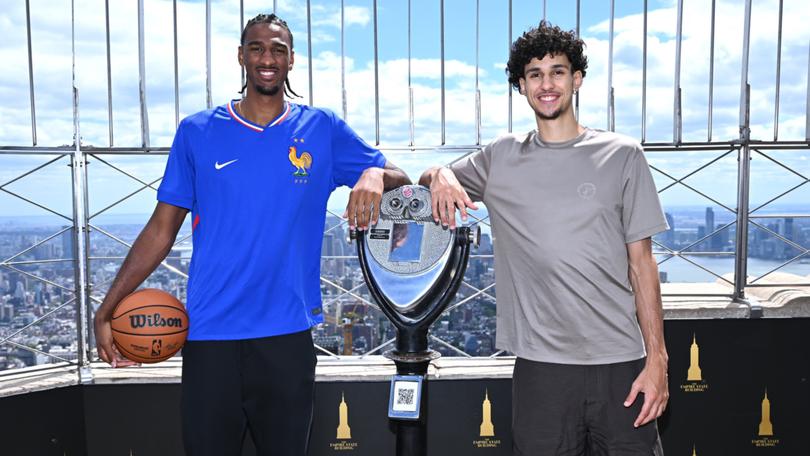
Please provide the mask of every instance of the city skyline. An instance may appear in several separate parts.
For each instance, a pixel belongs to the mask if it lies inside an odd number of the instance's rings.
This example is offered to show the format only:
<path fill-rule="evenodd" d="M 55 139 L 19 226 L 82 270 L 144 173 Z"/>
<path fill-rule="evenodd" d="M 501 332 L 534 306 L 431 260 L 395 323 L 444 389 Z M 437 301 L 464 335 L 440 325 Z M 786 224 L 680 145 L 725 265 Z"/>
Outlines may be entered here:
<path fill-rule="evenodd" d="M 34 325 L 11 341 L 66 359 L 76 359 L 76 306 L 65 305 L 72 293 L 74 276 L 73 261 L 64 253 L 73 249 L 72 231 L 69 226 L 61 226 L 62 234 L 16 258 L 18 270 L 0 269 L 0 338 L 4 338 L 50 312 L 56 312 L 39 325 Z M 394 337 L 394 328 L 375 306 L 365 286 L 355 255 L 355 246 L 346 242 L 346 227 L 338 217 L 328 215 L 322 242 L 322 296 L 326 323 L 313 327 L 313 336 L 320 347 L 334 355 L 362 355 Z M 447 344 L 431 342 L 431 346 L 447 357 L 465 353 L 475 356 L 495 355 L 495 313 L 497 293 L 494 285 L 495 275 L 493 254 L 498 242 L 485 233 L 480 248 L 473 250 L 463 285 L 454 302 L 469 301 L 442 315 L 431 328 L 431 334 Z M 92 232 L 90 246 L 90 287 L 93 298 L 101 300 L 128 249 L 121 242 L 99 232 Z M 711 221 L 722 234 L 721 225 L 729 221 L 726 217 L 718 216 L 711 207 L 684 212 L 668 212 L 668 219 L 674 222 L 672 229 L 656 236 L 655 241 L 675 250 L 692 244 Z M 760 268 L 763 273 L 787 259 L 788 245 L 763 231 L 755 231 L 749 240 L 749 270 Z M 0 221 L 0 257 L 7 258 L 53 234 L 46 226 L 4 225 Z M 767 228 L 807 248 L 810 244 L 810 220 L 787 217 L 769 223 Z M 733 230 L 725 236 L 712 237 L 682 253 L 700 263 L 723 257 L 700 255 L 708 252 L 733 254 Z M 141 286 L 159 288 L 172 292 L 181 300 L 185 300 L 185 278 L 161 266 Z M 42 353 L 26 351 L 15 345 L 2 345 L 0 349 L 0 365 L 5 358 L 5 368 L 54 361 Z M 186 224 L 177 237 L 182 240 L 173 248 L 166 261 L 168 265 L 186 274 L 192 251 L 189 228 Z M 700 281 L 715 281 L 714 277 L 697 267 L 686 263 L 679 266 L 664 260 L 660 266 L 663 282 L 679 282 L 685 266 L 691 274 L 699 273 Z M 131 242 L 141 230 L 139 224 L 113 224 L 100 227 L 122 241 Z M 806 257 L 801 261 L 782 269 L 810 277 L 810 258 Z M 719 275 L 733 271 L 733 255 L 717 262 L 723 270 L 714 271 Z M 659 249 L 659 261 L 666 255 Z M 28 274 L 45 279 L 38 280 Z"/>

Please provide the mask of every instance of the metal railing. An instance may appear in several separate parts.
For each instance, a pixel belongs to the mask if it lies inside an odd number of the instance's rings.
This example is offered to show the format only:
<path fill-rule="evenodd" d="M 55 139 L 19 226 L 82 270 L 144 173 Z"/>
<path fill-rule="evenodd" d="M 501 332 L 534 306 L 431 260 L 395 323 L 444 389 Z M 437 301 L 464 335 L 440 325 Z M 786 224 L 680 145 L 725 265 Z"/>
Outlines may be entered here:
<path fill-rule="evenodd" d="M 168 144 L 151 144 L 147 97 L 144 0 L 137 0 L 139 126 L 141 143 L 139 147 L 115 146 L 110 27 L 110 0 L 104 0 L 108 144 L 99 146 L 83 143 L 79 100 L 80 92 L 76 79 L 76 5 L 71 1 L 72 87 L 73 136 L 69 146 L 43 146 L 37 143 L 37 92 L 34 85 L 35 59 L 29 0 L 25 1 L 31 137 L 30 144 L 0 144 L 0 158 L 44 156 L 51 159 L 0 183 L 1 192 L 39 208 L 71 224 L 0 260 L 0 270 L 10 271 L 63 292 L 60 304 L 23 325 L 0 336 L 0 346 L 29 351 L 56 360 L 74 362 L 82 368 L 79 379 L 91 376 L 87 369 L 93 350 L 91 323 L 93 303 L 99 303 L 110 279 L 93 281 L 92 264 L 97 261 L 121 261 L 123 254 L 112 255 L 93 252 L 91 235 L 101 236 L 127 249 L 131 243 L 94 220 L 129 200 L 156 187 L 160 177 L 143 178 L 114 163 L 116 157 L 160 157 L 162 161 L 169 150 Z M 670 188 L 685 189 L 734 215 L 734 221 L 676 247 L 656 239 L 655 246 L 662 268 L 673 258 L 680 258 L 732 288 L 725 296 L 746 303 L 746 287 L 785 286 L 798 284 L 774 284 L 761 280 L 773 272 L 810 258 L 808 247 L 758 220 L 763 219 L 810 218 L 808 214 L 765 213 L 763 209 L 807 185 L 809 172 L 798 169 L 772 156 L 775 151 L 810 151 L 810 89 L 807 93 L 805 140 L 781 140 L 779 134 L 784 4 L 779 0 L 773 140 L 751 139 L 751 100 L 748 74 L 752 11 L 752 0 L 745 2 L 739 110 L 739 137 L 727 141 L 713 139 L 716 1 L 712 0 L 708 71 L 707 135 L 705 141 L 683 141 L 684 100 L 681 79 L 684 4 L 678 0 L 673 25 L 675 32 L 675 68 L 672 105 L 672 141 L 648 142 L 648 3 L 644 0 L 641 15 L 643 23 L 641 74 L 641 122 L 640 140 L 649 156 L 682 156 L 699 152 L 713 157 L 682 175 L 652 163 L 653 172 L 670 182 L 658 188 L 663 197 Z M 420 144 L 417 138 L 415 92 L 420 89 L 413 84 L 413 29 L 411 0 L 407 0 L 407 140 L 396 144 L 381 144 L 381 110 L 378 0 L 372 0 L 371 17 L 373 31 L 374 143 L 390 155 L 413 156 L 436 150 L 461 155 L 481 148 L 484 100 L 479 82 L 480 61 L 481 1 L 468 1 L 475 10 L 475 25 L 474 138 L 473 144 L 447 144 L 447 101 L 446 48 L 446 0 L 437 1 L 439 36 L 440 144 Z M 71 216 L 12 190 L 10 185 L 67 158 L 71 187 L 53 191 L 71 191 Z M 67 308 L 75 310 L 76 359 L 70 359 L 13 340 Z M 796 253 L 772 270 L 749 279 L 747 272 L 749 232 L 752 227 L 788 245 Z M 798 179 L 798 183 L 751 210 L 751 158 L 764 158 Z M 736 204 L 732 206 L 689 183 L 689 179 L 722 161 L 737 156 Z M 91 161 L 137 183 L 137 188 L 98 211 L 90 211 L 92 173 L 87 172 Z M 379 318 L 362 282 L 354 279 L 349 286 L 324 275 L 325 306 L 361 305 L 372 319 Z M 607 91 L 605 129 L 616 129 L 616 88 L 614 84 L 614 50 L 615 0 L 611 0 L 608 24 Z M 496 302 L 493 280 L 486 283 L 464 283 L 457 302 L 448 307 L 446 315 L 466 305 Z M 346 5 L 340 1 L 340 104 L 343 117 L 349 118 L 346 62 Z M 176 126 L 181 118 L 177 1 L 172 0 L 174 121 Z M 205 107 L 212 107 L 212 4 L 205 0 Z M 33 250 L 70 232 L 72 238 L 70 258 L 22 259 Z M 69 287 L 27 270 L 38 265 L 67 262 L 73 266 L 73 282 Z M 310 0 L 306 4 L 308 104 L 316 103 L 313 70 L 313 8 Z M 733 280 L 701 264 L 698 258 L 708 256 L 734 257 Z M 695 248 L 708 240 L 734 228 L 733 250 L 715 251 Z M 507 131 L 513 131 L 512 89 L 508 86 L 499 102 L 507 105 Z M 183 266 L 166 259 L 160 269 L 179 278 L 179 284 L 187 276 Z M 460 356 L 470 356 L 460 345 L 434 336 L 432 340 L 440 347 Z M 508 22 L 505 28 L 511 46 L 515 16 L 513 1 L 503 4 Z M 379 343 L 365 348 L 365 354 L 376 354 L 393 340 L 378 333 Z M 324 260 L 351 263 L 351 252 L 324 256 Z M 581 3 L 576 1 L 576 33 L 581 33 Z M 239 0 L 239 28 L 245 24 L 244 2 Z M 340 357 L 337 348 L 320 346 L 322 353 Z M 344 220 L 326 229 L 326 233 L 343 231 Z M 491 261 L 493 255 L 476 255 L 472 261 Z M 575 94 L 575 111 L 580 117 L 580 93 Z M 488 226 L 488 216 L 482 211 L 477 221 Z M 187 245 L 190 234 L 179 237 L 177 245 Z M 335 311 L 331 324 L 338 327 L 340 315 Z M 546 1 L 542 4 L 542 18 L 548 15 Z M 491 357 L 502 354 L 492 349 Z M 508 47 L 501 57 L 505 62 Z"/>

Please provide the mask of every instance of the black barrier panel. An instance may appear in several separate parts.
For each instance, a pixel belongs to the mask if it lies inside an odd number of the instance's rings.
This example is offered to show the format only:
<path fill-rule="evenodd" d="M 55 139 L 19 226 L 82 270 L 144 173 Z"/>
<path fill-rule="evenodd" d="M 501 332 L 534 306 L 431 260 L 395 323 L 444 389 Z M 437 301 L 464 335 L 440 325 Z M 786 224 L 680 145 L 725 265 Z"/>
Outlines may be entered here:
<path fill-rule="evenodd" d="M 395 436 L 389 426 L 387 415 L 388 393 L 388 382 L 317 382 L 316 389 L 315 415 L 310 443 L 310 455 L 330 455 L 373 456 L 392 453 L 395 446 Z"/>
<path fill-rule="evenodd" d="M 44 456 L 84 455 L 88 453 L 86 446 L 83 398 L 82 387 L 74 386 L 9 397 L 0 399 L 0 456 L 27 456 L 31 455 Z"/>
<path fill-rule="evenodd" d="M 666 456 L 710 456 L 723 455 L 802 456 L 810 454 L 810 319 L 771 319 L 763 320 L 670 320 L 664 324 L 669 355 L 670 407 L 659 422 Z M 180 387 L 176 384 L 121 384 L 76 386 L 0 398 L 0 455 L 10 455 L 130 455 L 175 456 L 183 454 L 180 433 Z M 511 454 L 511 379 L 444 380 L 428 380 L 428 448 L 430 456 L 505 455 Z M 389 382 L 319 382 L 316 386 L 315 418 L 309 455 L 314 456 L 394 455 L 394 435 L 386 416 Z M 256 454 L 248 437 L 242 456 Z"/>
<path fill-rule="evenodd" d="M 794 456 L 810 454 L 810 345 L 810 319 L 785 319 L 781 320 L 709 320 L 667 321 L 665 330 L 670 362 L 669 371 L 671 396 L 669 409 L 660 422 L 666 455 L 777 455 Z"/>
<path fill-rule="evenodd" d="M 87 429 L 87 455 L 183 455 L 181 436 L 180 403 L 180 384 L 145 384 L 129 385 L 103 385 L 84 387 L 84 419 Z"/>
<path fill-rule="evenodd" d="M 490 379 L 486 380 L 431 380 L 426 383 L 427 403 L 428 454 L 432 456 L 453 455 L 472 455 L 491 456 L 511 454 L 511 379 Z M 309 455 L 331 455 L 374 456 L 395 454 L 395 436 L 393 426 L 387 415 L 389 382 L 335 383 L 317 383 L 315 417 Z"/>
<path fill-rule="evenodd" d="M 452 455 L 469 455 L 482 456 L 511 455 L 511 379 L 484 379 L 482 380 L 446 380 L 434 381 L 431 385 L 429 434 L 428 432 L 428 454 L 433 456 Z"/>

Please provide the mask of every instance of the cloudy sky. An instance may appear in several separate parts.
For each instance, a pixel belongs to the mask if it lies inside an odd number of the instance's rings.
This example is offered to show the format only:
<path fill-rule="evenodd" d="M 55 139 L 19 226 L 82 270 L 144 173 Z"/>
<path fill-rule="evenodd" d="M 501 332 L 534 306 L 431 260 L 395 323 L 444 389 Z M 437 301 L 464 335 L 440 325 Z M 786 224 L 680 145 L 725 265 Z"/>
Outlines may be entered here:
<path fill-rule="evenodd" d="M 347 120 L 366 141 L 375 144 L 373 0 L 345 0 L 345 56 L 341 63 L 341 1 L 312 0 L 312 43 L 307 36 L 306 1 L 278 0 L 278 14 L 287 20 L 294 35 L 295 67 L 291 75 L 292 86 L 303 97 L 293 101 L 331 108 L 342 116 L 341 65 L 345 66 Z M 408 145 L 408 74 L 414 94 L 415 144 L 432 147 L 441 143 L 440 13 L 438 0 L 411 0 L 411 56 L 408 60 L 408 1 L 378 0 L 380 139 L 382 148 Z M 508 1 L 481 0 L 476 54 L 476 0 L 445 0 L 446 145 L 475 145 L 475 69 L 482 100 L 482 143 L 508 130 L 508 88 L 504 72 L 509 42 Z M 30 0 L 37 145 L 55 146 L 73 143 L 71 0 Z M 110 146 L 107 104 L 107 68 L 104 0 L 75 0 L 75 71 L 83 145 Z M 0 74 L 0 145 L 32 146 L 25 0 L 12 0 L 0 11 L 0 58 L 9 63 Z M 176 126 L 175 110 L 172 0 L 144 0 L 146 98 L 151 146 L 169 146 Z M 110 0 L 110 54 L 114 147 L 140 146 L 137 0 Z M 677 12 L 676 1 L 648 0 L 646 142 L 672 142 Z M 716 0 L 712 141 L 727 141 L 738 137 L 740 89 L 745 1 Z M 681 76 L 684 142 L 708 140 L 711 1 L 684 0 Z M 642 88 L 643 0 L 617 1 L 613 49 L 613 78 L 616 131 L 641 139 Z M 803 0 L 784 0 L 778 139 L 801 140 L 805 138 L 810 10 Z M 749 74 L 753 138 L 773 141 L 779 0 L 755 0 L 753 5 Z M 609 32 L 610 2 L 606 0 L 582 1 L 581 34 L 586 41 L 589 66 L 580 100 L 580 123 L 595 128 L 607 128 Z M 177 1 L 180 118 L 206 108 L 205 1 Z M 240 29 L 239 0 L 212 0 L 212 101 L 215 106 L 239 95 L 240 71 L 236 57 Z M 104 155 L 90 164 L 91 215 L 144 185 L 115 171 L 110 164 L 151 183 L 162 175 L 164 155 L 128 157 Z M 69 168 L 64 158 L 5 188 L 70 216 Z M 735 207 L 736 154 L 730 154 L 686 181 L 722 204 Z M 754 154 L 751 203 L 764 202 L 804 180 L 769 160 Z M 720 156 L 718 152 L 648 154 L 649 163 L 677 178 Z M 423 168 L 457 159 L 459 152 L 385 150 L 387 156 L 416 179 Z M 512 37 L 543 18 L 543 1 L 513 1 Z M 0 185 L 52 158 L 46 156 L 24 157 L 0 156 Z M 568 30 L 576 27 L 575 2 L 548 0 L 546 18 Z M 660 194 L 665 205 L 710 205 L 714 203 L 678 185 Z M 36 215 L 44 211 L 7 194 L 0 194 L 0 215 Z M 521 96 L 513 91 L 513 131 L 534 129 L 534 119 Z M 154 206 L 154 192 L 146 191 L 116 207 L 112 213 L 146 213 Z M 809 176 L 810 163 L 807 151 L 769 153 L 770 157 Z M 273 1 L 245 1 L 245 21 L 259 12 L 272 12 Z M 810 201 L 810 192 L 803 187 L 778 200 L 781 205 Z M 337 211 L 345 200 L 346 191 L 337 193 L 329 206 Z M 672 180 L 655 172 L 660 189 Z M 309 92 L 310 60 L 313 91 Z"/>

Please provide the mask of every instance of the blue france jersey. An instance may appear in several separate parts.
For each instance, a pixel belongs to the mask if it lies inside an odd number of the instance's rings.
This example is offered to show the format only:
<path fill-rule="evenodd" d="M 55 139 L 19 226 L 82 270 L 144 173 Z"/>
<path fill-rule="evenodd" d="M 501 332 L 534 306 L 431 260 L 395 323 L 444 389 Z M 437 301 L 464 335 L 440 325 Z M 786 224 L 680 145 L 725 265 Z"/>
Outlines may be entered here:
<path fill-rule="evenodd" d="M 327 200 L 334 189 L 340 185 L 353 186 L 367 167 L 384 167 L 385 159 L 381 153 L 364 142 L 333 112 L 287 102 L 278 118 L 266 126 L 256 125 L 241 117 L 235 110 L 232 103 L 189 116 L 179 125 L 157 197 L 159 201 L 191 210 L 193 223 L 193 252 L 189 274 L 186 305 L 190 320 L 189 340 L 224 340 L 257 338 L 301 331 L 323 321 L 320 290 L 320 259 Z"/>

